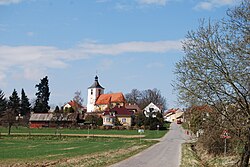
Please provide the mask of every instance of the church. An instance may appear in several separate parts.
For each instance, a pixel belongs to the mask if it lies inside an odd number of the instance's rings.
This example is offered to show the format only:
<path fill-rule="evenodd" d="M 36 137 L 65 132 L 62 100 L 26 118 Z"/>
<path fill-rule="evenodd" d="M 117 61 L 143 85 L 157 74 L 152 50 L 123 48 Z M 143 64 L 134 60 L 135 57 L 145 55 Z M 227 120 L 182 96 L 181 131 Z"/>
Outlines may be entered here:
<path fill-rule="evenodd" d="M 106 111 L 112 109 L 116 107 L 125 107 L 125 105 L 126 101 L 124 96 L 123 93 L 120 92 L 116 93 L 104 94 L 104 90 L 105 88 L 101 86 L 98 80 L 98 76 L 95 76 L 95 79 L 93 84 L 88 88 L 87 107 L 87 113 L 97 112 L 101 112 Z"/>

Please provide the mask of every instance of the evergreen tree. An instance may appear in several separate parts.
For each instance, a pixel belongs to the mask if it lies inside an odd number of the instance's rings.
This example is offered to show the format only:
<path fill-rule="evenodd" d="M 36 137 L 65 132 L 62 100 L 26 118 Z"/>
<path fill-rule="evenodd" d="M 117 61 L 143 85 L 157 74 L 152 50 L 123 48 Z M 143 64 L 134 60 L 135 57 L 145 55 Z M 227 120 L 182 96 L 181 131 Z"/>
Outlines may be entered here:
<path fill-rule="evenodd" d="M 42 113 L 47 113 L 49 111 L 50 107 L 48 104 L 50 94 L 49 89 L 48 81 L 48 77 L 47 76 L 43 78 L 40 83 L 35 86 L 38 90 L 38 92 L 36 94 L 37 98 L 35 102 L 34 111 L 34 112 L 39 113 L 39 112 Z"/>
<path fill-rule="evenodd" d="M 22 116 L 27 115 L 31 110 L 31 105 L 28 98 L 25 93 L 23 89 L 22 88 L 21 95 L 21 102 L 20 106 L 21 104 L 20 112 Z"/>
<path fill-rule="evenodd" d="M 6 109 L 7 104 L 7 100 L 5 99 L 5 95 L 3 91 L 0 89 L 0 117 L 1 117 Z"/>
<path fill-rule="evenodd" d="M 13 113 L 17 116 L 20 112 L 20 97 L 19 99 L 18 94 L 16 90 L 14 89 L 13 93 L 12 94 L 9 98 L 8 104 L 7 107 L 13 111 L 15 112 Z"/>

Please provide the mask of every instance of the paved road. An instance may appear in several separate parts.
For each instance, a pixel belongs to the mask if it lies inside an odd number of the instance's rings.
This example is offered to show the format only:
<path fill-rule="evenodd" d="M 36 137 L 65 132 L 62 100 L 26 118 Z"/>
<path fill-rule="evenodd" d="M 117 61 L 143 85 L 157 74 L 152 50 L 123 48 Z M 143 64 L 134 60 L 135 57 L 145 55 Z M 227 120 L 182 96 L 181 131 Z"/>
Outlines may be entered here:
<path fill-rule="evenodd" d="M 136 155 L 118 163 L 111 166 L 109 167 L 179 167 L 181 158 L 181 144 L 186 141 L 188 137 L 184 132 L 180 125 L 175 124 L 177 123 L 172 123 L 170 127 L 170 131 L 162 138 L 160 142 L 153 146 Z"/>

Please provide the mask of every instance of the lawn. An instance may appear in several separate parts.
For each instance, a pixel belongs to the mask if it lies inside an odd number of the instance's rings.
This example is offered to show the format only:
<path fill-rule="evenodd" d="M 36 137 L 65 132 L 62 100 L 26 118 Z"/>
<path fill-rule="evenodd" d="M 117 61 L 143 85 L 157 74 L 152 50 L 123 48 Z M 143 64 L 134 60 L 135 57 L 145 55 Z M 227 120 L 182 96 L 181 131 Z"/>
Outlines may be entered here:
<path fill-rule="evenodd" d="M 127 158 L 143 150 L 156 143 L 158 141 L 150 140 L 142 140 L 138 138 L 132 138 L 94 137 L 91 134 L 108 135 L 122 135 L 126 136 L 130 135 L 132 136 L 139 135 L 138 130 L 113 130 L 83 129 L 59 129 L 51 128 L 31 129 L 24 127 L 12 127 L 11 133 L 14 133 L 10 136 L 6 135 L 9 129 L 0 126 L 0 166 L 74 166 L 82 166 L 93 167 L 97 166 L 100 167 L 109 165 Z M 143 134 L 146 139 L 153 139 L 163 137 L 167 132 L 167 130 L 145 130 Z M 59 132 L 62 134 L 80 134 L 79 137 L 73 137 L 56 135 L 55 132 Z M 90 134 L 90 137 L 80 137 L 81 134 Z"/>
<path fill-rule="evenodd" d="M 58 129 L 52 128 L 39 128 L 41 129 L 35 128 L 31 129 L 26 127 L 12 127 L 11 132 L 12 133 L 27 133 L 25 134 L 31 133 L 38 134 L 36 133 L 43 134 L 49 134 L 53 135 L 56 133 L 54 132 L 59 132 L 62 134 L 93 134 L 112 135 L 139 135 L 138 131 L 136 130 L 106 130 L 92 129 L 86 130 L 88 129 L 70 129 L 66 128 L 57 130 Z M 143 134 L 141 134 L 146 136 L 144 137 L 148 139 L 152 138 L 152 139 L 156 138 L 160 138 L 164 136 L 166 134 L 167 130 L 158 130 L 160 131 L 154 130 L 145 130 Z M 8 131 L 8 128 L 2 127 L 0 127 L 0 133 L 5 133 L 5 135 Z"/>
<path fill-rule="evenodd" d="M 84 166 L 105 166 L 121 160 L 139 152 L 155 143 L 155 141 L 147 141 L 136 139 L 105 138 L 93 138 L 71 137 L 63 137 L 59 138 L 58 136 L 32 136 L 28 137 L 3 136 L 0 139 L 0 166 L 5 165 L 30 166 L 49 164 L 53 164 L 54 163 L 60 166 L 64 166 L 84 164 Z M 107 156 L 109 157 L 107 161 Z"/>

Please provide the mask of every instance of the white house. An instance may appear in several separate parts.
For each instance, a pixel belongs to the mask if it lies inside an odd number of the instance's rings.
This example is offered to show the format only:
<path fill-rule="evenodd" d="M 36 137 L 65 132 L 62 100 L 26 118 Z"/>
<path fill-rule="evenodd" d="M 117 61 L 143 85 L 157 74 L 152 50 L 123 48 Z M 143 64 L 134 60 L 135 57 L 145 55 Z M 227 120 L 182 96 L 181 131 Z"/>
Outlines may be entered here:
<path fill-rule="evenodd" d="M 157 113 L 162 113 L 161 109 L 155 105 L 155 104 L 151 102 L 150 104 L 143 109 L 143 112 L 146 117 L 149 117 L 151 115 L 154 119 L 156 117 Z"/>
<path fill-rule="evenodd" d="M 183 116 L 184 112 L 180 109 L 169 109 L 164 116 L 164 121 L 171 122 L 177 122 L 175 121 L 180 120 L 182 123 L 183 121 Z"/>

